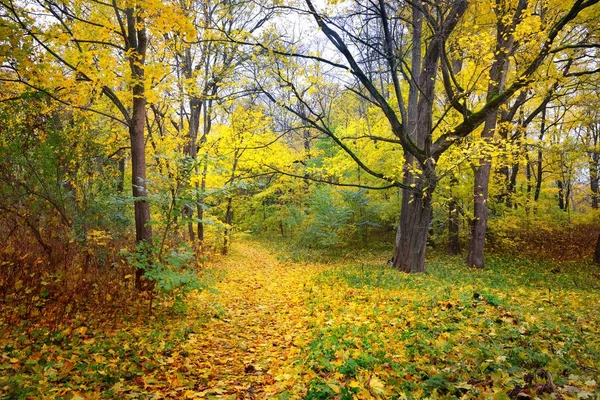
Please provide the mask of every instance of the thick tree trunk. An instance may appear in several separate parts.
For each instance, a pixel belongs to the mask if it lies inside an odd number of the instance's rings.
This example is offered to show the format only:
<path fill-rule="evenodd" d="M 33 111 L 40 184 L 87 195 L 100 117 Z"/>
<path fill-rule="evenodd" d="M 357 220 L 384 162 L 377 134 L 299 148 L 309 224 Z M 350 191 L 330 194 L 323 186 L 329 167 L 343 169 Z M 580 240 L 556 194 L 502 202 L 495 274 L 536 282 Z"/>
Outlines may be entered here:
<path fill-rule="evenodd" d="M 469 254 L 467 260 L 468 265 L 475 268 L 484 268 L 484 253 L 485 237 L 487 228 L 488 214 L 488 208 L 487 204 L 488 198 L 489 179 L 491 167 L 491 161 L 485 159 L 475 171 L 474 200 L 474 218 L 471 222 L 471 238 L 469 250 Z"/>
<path fill-rule="evenodd" d="M 424 199 L 422 191 L 423 184 L 419 182 L 423 178 L 415 175 L 411 170 L 415 161 L 413 156 L 405 151 L 405 159 L 403 184 L 408 188 L 413 186 L 414 190 L 402 189 L 402 201 L 399 226 L 397 230 L 395 246 L 392 262 L 393 266 L 405 272 L 425 272 L 425 253 L 431 214 L 431 198 Z M 424 142 L 422 133 L 425 129 L 418 132 L 419 114 L 419 102 L 422 56 L 421 46 L 423 15 L 418 6 L 413 6 L 412 14 L 413 30 L 411 57 L 411 76 L 407 108 L 407 130 L 411 139 L 422 146 Z M 425 117 L 423 124 L 428 121 Z"/>
<path fill-rule="evenodd" d="M 396 250 L 393 259 L 393 266 L 401 271 L 409 273 L 420 272 L 425 272 L 425 256 L 429 227 L 431 220 L 431 196 L 424 196 L 419 192 L 414 192 L 404 189 L 403 194 L 402 208 L 397 236 Z"/>
<path fill-rule="evenodd" d="M 404 185 L 414 189 L 402 189 L 402 206 L 399 225 L 396 237 L 395 253 L 392 259 L 392 265 L 402 271 L 408 273 L 425 272 L 425 257 L 427 242 L 432 215 L 432 195 L 435 189 L 436 179 L 434 170 L 432 165 L 426 167 L 421 175 L 415 177 L 411 172 L 405 171 Z"/>

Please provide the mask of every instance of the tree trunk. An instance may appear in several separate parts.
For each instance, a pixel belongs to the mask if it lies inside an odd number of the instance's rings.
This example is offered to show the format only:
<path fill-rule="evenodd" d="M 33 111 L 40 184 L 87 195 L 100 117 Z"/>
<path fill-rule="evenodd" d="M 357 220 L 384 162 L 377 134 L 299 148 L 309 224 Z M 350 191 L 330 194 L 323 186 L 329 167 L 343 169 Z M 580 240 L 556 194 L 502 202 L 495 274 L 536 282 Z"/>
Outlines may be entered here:
<path fill-rule="evenodd" d="M 392 265 L 401 271 L 409 273 L 420 272 L 426 272 L 425 267 L 425 255 L 429 228 L 431 220 L 431 196 L 433 188 L 427 190 L 426 197 L 420 190 L 412 191 L 407 189 L 403 189 L 402 194 L 402 208 L 400 218 L 400 224 L 398 228 L 396 239 L 396 247 Z"/>
<path fill-rule="evenodd" d="M 459 227 L 459 205 L 455 197 L 451 193 L 451 197 L 449 202 L 448 223 L 448 233 L 449 237 L 448 244 L 448 253 L 452 255 L 456 255 L 460 254 L 461 250 L 460 246 Z M 459 182 L 454 176 L 450 181 L 451 183 L 451 187 L 455 186 Z"/>
<path fill-rule="evenodd" d="M 186 147 L 186 152 L 191 158 L 194 165 L 194 169 L 197 170 L 197 136 L 199 128 L 199 123 L 202 104 L 200 100 L 194 96 L 189 100 L 190 110 L 189 126 L 188 139 L 188 143 Z M 189 208 L 188 212 L 190 220 L 188 223 L 188 230 L 191 243 L 195 240 L 195 236 L 193 226 L 193 221 L 190 219 L 193 218 L 193 208 L 188 206 L 184 206 Z M 189 68 L 189 71 L 186 71 L 186 77 L 192 77 L 191 67 L 186 64 L 186 68 Z M 187 53 L 187 58 L 191 64 L 191 56 Z M 196 182 L 196 192 L 198 189 L 198 185 Z M 197 192 L 195 196 L 199 196 Z"/>
<path fill-rule="evenodd" d="M 129 56 L 129 62 L 133 80 L 132 91 L 132 112 L 129 130 L 131 145 L 132 171 L 132 189 L 134 204 L 134 213 L 137 243 L 152 241 L 152 230 L 150 224 L 150 211 L 149 207 L 146 177 L 145 142 L 145 128 L 146 108 L 144 67 L 147 44 L 147 40 L 143 17 L 141 15 L 143 10 L 129 8 L 125 10 L 127 21 Z M 136 279 L 135 284 L 137 289 L 145 289 L 143 277 L 144 269 L 138 268 L 136 272 Z"/>
<path fill-rule="evenodd" d="M 485 237 L 487 228 L 488 214 L 488 209 L 487 205 L 489 188 L 489 179 L 491 167 L 491 160 L 483 160 L 481 164 L 475 171 L 474 198 L 474 217 L 471 223 L 471 238 L 469 250 L 469 254 L 467 260 L 468 265 L 475 268 L 484 268 L 484 253 Z"/>
<path fill-rule="evenodd" d="M 224 244 L 222 252 L 223 255 L 227 255 L 229 250 L 231 230 L 231 226 L 233 222 L 233 220 L 232 197 L 227 197 L 227 205 L 226 209 L 225 222 L 226 226 L 224 232 Z"/>
<path fill-rule="evenodd" d="M 507 191 L 508 191 L 507 203 L 506 203 L 508 207 L 513 207 L 512 197 L 516 192 L 516 187 L 518 174 L 520 166 L 518 161 L 513 164 L 511 169 L 508 187 Z M 514 204 L 514 208 L 516 209 L 518 205 Z"/>
<path fill-rule="evenodd" d="M 152 231 L 149 224 L 150 216 L 149 204 L 147 199 L 148 193 L 146 187 L 145 136 L 144 135 L 145 99 L 137 97 L 134 101 L 134 106 L 132 122 L 130 129 L 130 133 L 132 148 L 132 189 L 134 201 L 135 222 L 136 230 L 136 241 L 149 241 L 152 237 Z"/>
<path fill-rule="evenodd" d="M 202 174 L 200 185 L 200 187 L 196 184 L 197 214 L 198 212 L 198 240 L 201 245 L 205 241 L 204 216 L 204 209 L 203 204 L 206 187 L 208 161 L 205 154 L 203 161 Z M 200 139 L 200 144 L 204 145 L 212 128 L 212 99 L 208 99 L 204 101 L 203 118 L 203 133 Z M 216 84 L 209 95 L 210 96 L 214 96 L 218 90 Z"/>
<path fill-rule="evenodd" d="M 504 90 L 509 63 L 509 57 L 514 51 L 514 40 L 513 33 L 516 26 L 521 19 L 522 11 L 527 7 L 527 0 L 519 0 L 512 19 L 505 18 L 510 10 L 505 8 L 510 6 L 499 1 L 496 2 L 497 27 L 496 38 L 495 58 L 490 70 L 490 75 L 487 96 L 487 101 L 491 101 L 499 93 Z M 480 160 L 480 165 L 475 169 L 474 192 L 474 217 L 471 227 L 472 233 L 469 252 L 467 260 L 468 265 L 477 268 L 484 268 L 484 248 L 488 217 L 488 199 L 491 164 L 491 158 L 487 156 Z M 482 136 L 488 142 L 493 136 L 497 126 L 497 108 L 490 111 L 485 120 Z"/>
<path fill-rule="evenodd" d="M 592 208 L 597 209 L 599 208 L 599 186 L 600 176 L 598 168 L 600 157 L 598 154 L 593 154 L 590 158 L 589 164 L 590 178 L 590 186 L 592 198 Z"/>
<path fill-rule="evenodd" d="M 231 193 L 227 198 L 227 202 L 225 218 L 224 243 L 222 254 L 225 255 L 228 253 L 232 230 L 233 218 L 232 197 Z M 231 186 L 235 183 L 237 169 L 239 160 L 243 152 L 243 150 L 236 148 L 234 152 L 232 169 L 230 178 L 227 184 L 230 188 L 228 189 L 231 190 Z"/>
<path fill-rule="evenodd" d="M 124 190 L 125 184 L 125 156 L 121 154 L 120 153 L 118 162 L 119 178 L 117 182 L 117 193 L 122 194 Z"/>
<path fill-rule="evenodd" d="M 203 165 L 202 174 L 200 185 L 196 182 L 196 201 L 198 217 L 198 222 L 197 226 L 198 232 L 198 239 L 199 243 L 203 243 L 205 239 L 205 232 L 203 219 L 204 217 L 204 210 L 203 203 L 204 199 L 203 195 L 204 195 L 206 189 L 207 169 L 208 165 L 208 161 L 205 156 L 203 161 Z"/>
<path fill-rule="evenodd" d="M 546 128 L 545 126 L 546 122 L 546 104 L 542 111 L 541 122 L 540 133 L 538 137 L 539 143 L 537 155 L 537 159 L 536 166 L 537 164 L 536 181 L 536 185 L 534 195 L 534 201 L 538 201 L 541 191 L 542 182 L 543 176 L 543 154 L 541 145 L 541 141 L 543 140 Z"/>
<path fill-rule="evenodd" d="M 401 190 L 402 194 L 400 222 L 397 230 L 394 253 L 392 259 L 392 265 L 404 272 L 425 272 L 425 253 L 431 214 L 431 202 L 430 197 L 424 201 L 422 190 L 423 184 L 419 184 L 423 176 L 414 176 L 412 168 L 415 161 L 413 156 L 405 151 L 405 158 L 403 184 L 407 187 Z M 423 15 L 418 6 L 413 6 L 412 15 L 412 24 L 413 28 L 411 58 L 411 76 L 407 108 L 407 130 L 413 141 L 423 144 L 424 140 L 417 131 L 419 119 L 419 86 L 421 73 L 422 53 L 421 47 Z M 414 190 L 405 189 L 414 185 Z"/>
<path fill-rule="evenodd" d="M 558 193 L 558 205 L 561 211 L 562 210 L 566 210 L 565 204 L 565 200 L 563 182 L 560 180 L 557 181 Z"/>

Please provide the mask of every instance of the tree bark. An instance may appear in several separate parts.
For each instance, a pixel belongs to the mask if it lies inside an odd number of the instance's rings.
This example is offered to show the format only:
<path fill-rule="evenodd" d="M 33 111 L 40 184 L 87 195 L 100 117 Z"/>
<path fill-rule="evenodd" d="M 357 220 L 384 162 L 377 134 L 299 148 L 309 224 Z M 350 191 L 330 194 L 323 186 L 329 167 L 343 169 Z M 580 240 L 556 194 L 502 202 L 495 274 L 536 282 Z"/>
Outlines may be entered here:
<path fill-rule="evenodd" d="M 392 259 L 392 265 L 401 271 L 409 273 L 420 272 L 426 272 L 425 267 L 425 256 L 428 236 L 432 213 L 432 195 L 435 188 L 435 176 L 431 170 L 426 178 L 419 176 L 414 180 L 415 190 L 402 189 L 402 208 L 400 218 L 400 225 L 397 233 L 395 254 Z"/>
<path fill-rule="evenodd" d="M 146 102 L 145 94 L 144 67 L 147 44 L 147 38 L 143 19 L 139 8 L 127 8 L 125 12 L 127 24 L 127 35 L 129 54 L 129 62 L 133 80 L 132 89 L 133 98 L 131 119 L 129 125 L 129 132 L 131 144 L 132 168 L 132 189 L 134 204 L 134 214 L 136 233 L 136 243 L 151 242 L 152 238 L 152 230 L 150 224 L 150 213 L 146 180 L 145 137 Z M 143 275 L 144 271 L 141 267 L 136 272 L 136 288 L 144 289 Z"/>
<path fill-rule="evenodd" d="M 198 221 L 197 225 L 198 233 L 198 240 L 201 245 L 205 241 L 204 216 L 204 207 L 203 203 L 206 190 L 206 185 L 208 166 L 208 161 L 206 156 L 203 157 L 201 180 L 200 184 L 196 183 L 196 204 L 198 216 Z M 208 99 L 204 101 L 203 118 L 203 133 L 200 139 L 200 144 L 203 145 L 205 144 L 212 128 L 212 109 L 213 99 Z M 209 95 L 211 97 L 215 96 L 217 91 L 217 86 L 214 85 Z"/>
<path fill-rule="evenodd" d="M 495 58 L 490 70 L 490 81 L 488 86 L 487 101 L 489 102 L 504 90 L 506 77 L 508 71 L 509 57 L 514 51 L 514 41 L 513 32 L 527 4 L 527 0 L 520 0 L 514 12 L 512 19 L 506 20 L 509 11 L 507 5 L 498 0 L 496 2 L 497 24 Z M 467 262 L 471 267 L 484 268 L 484 248 L 488 217 L 488 200 L 491 164 L 491 158 L 487 156 L 480 160 L 480 165 L 475 168 L 474 191 L 474 218 L 471 225 L 472 234 Z M 497 124 L 497 108 L 490 110 L 485 120 L 481 138 L 488 141 L 493 137 Z"/>
<path fill-rule="evenodd" d="M 538 148 L 537 154 L 536 169 L 537 167 L 536 176 L 536 183 L 534 195 L 534 201 L 538 201 L 541 191 L 542 182 L 543 178 L 543 154 L 541 146 L 541 142 Z M 546 105 L 543 106 L 542 113 L 540 131 L 538 138 L 539 143 L 543 140 L 546 128 L 545 126 L 546 122 Z"/>
<path fill-rule="evenodd" d="M 558 196 L 558 205 L 560 210 L 566 210 L 565 205 L 564 186 L 562 181 L 558 179 L 557 183 L 558 191 L 557 198 Z"/>
<path fill-rule="evenodd" d="M 591 202 L 592 208 L 597 209 L 599 208 L 599 187 L 600 177 L 599 170 L 600 158 L 600 154 L 595 153 L 591 155 L 589 163 L 590 179 L 591 198 Z"/>
<path fill-rule="evenodd" d="M 197 170 L 197 136 L 199 129 L 199 123 L 202 104 L 200 100 L 194 96 L 189 100 L 190 112 L 188 138 L 188 143 L 186 147 L 186 152 L 194 164 L 194 170 Z M 195 238 L 193 223 L 191 219 L 188 223 L 188 232 L 190 237 L 190 241 L 194 242 Z M 188 66 L 186 61 L 186 68 L 190 69 L 186 71 L 186 77 L 191 78 L 192 76 L 191 66 Z M 189 217 L 193 219 L 193 208 L 189 205 L 188 208 Z M 191 56 L 186 53 L 186 58 L 190 64 L 191 62 Z M 198 185 L 196 182 L 196 192 L 198 189 Z M 189 54 L 189 49 L 187 51 Z"/>
<path fill-rule="evenodd" d="M 467 260 L 468 265 L 475 268 L 484 268 L 484 253 L 485 237 L 487 229 L 488 213 L 488 209 L 487 204 L 489 192 L 489 178 L 491 167 L 491 162 L 489 159 L 481 162 L 481 165 L 475 170 L 474 199 L 474 217 L 471 223 L 471 238 L 469 250 L 469 254 Z"/>
<path fill-rule="evenodd" d="M 222 253 L 223 255 L 227 255 L 229 250 L 231 230 L 231 226 L 233 222 L 233 217 L 232 198 L 230 195 L 227 199 L 226 213 L 225 218 L 225 222 L 226 226 L 224 232 L 224 243 Z"/>
<path fill-rule="evenodd" d="M 448 207 L 449 207 L 448 216 L 448 253 L 452 255 L 457 255 L 461 253 L 459 230 L 459 217 L 460 213 L 459 209 L 459 205 L 455 197 L 451 193 L 451 195 Z M 457 184 L 458 180 L 454 177 L 450 180 L 451 188 Z"/>
<path fill-rule="evenodd" d="M 405 151 L 405 160 L 403 182 L 401 211 L 394 252 L 392 259 L 393 266 L 404 272 L 425 272 L 425 254 L 431 215 L 431 198 L 423 195 L 424 181 L 424 176 L 412 172 L 416 162 L 414 156 Z M 423 15 L 416 3 L 412 10 L 412 25 L 411 76 L 407 108 L 407 120 L 406 127 L 409 137 L 420 146 L 424 144 L 427 127 L 422 126 L 419 131 L 420 108 L 419 103 L 419 92 L 422 73 L 434 73 L 433 77 L 428 76 L 429 80 L 434 81 L 437 65 L 437 58 L 431 60 L 428 71 L 422 71 L 422 53 L 421 48 Z M 424 117 L 424 123 L 431 120 L 431 113 Z M 425 96 L 424 91 L 420 95 Z"/>

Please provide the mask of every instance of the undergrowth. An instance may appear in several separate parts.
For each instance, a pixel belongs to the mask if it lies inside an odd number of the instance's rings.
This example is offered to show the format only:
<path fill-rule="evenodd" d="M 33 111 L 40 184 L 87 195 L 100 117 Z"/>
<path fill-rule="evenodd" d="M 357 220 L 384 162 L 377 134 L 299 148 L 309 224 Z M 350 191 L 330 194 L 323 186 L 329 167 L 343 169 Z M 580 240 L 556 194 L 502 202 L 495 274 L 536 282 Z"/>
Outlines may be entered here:
<path fill-rule="evenodd" d="M 467 269 L 461 258 L 430 253 L 427 274 L 407 275 L 385 265 L 389 249 L 341 248 L 334 254 L 304 249 L 292 254 L 292 248 L 283 242 L 270 242 L 268 252 L 261 243 L 245 239 L 237 241 L 230 256 L 210 259 L 199 271 L 201 281 L 217 290 L 192 294 L 179 309 L 166 297 L 159 299 L 152 315 L 142 308 L 138 313 L 124 307 L 131 304 L 147 304 L 147 299 L 132 300 L 123 306 L 123 312 L 110 324 L 90 315 L 101 313 L 102 309 L 78 308 L 77 314 L 63 319 L 61 324 L 43 324 L 43 314 L 7 329 L 6 319 L 2 322 L 3 335 L 0 337 L 0 398 L 123 398 L 152 396 L 185 398 L 305 398 L 305 399 L 499 398 L 594 398 L 600 395 L 600 288 L 597 277 L 600 270 L 589 263 L 531 261 L 526 259 L 491 256 L 486 261 L 486 270 Z M 120 276 L 126 288 L 130 280 Z"/>
<path fill-rule="evenodd" d="M 486 270 L 478 271 L 464 267 L 460 259 L 446 257 L 429 263 L 428 274 L 408 275 L 377 264 L 349 264 L 330 268 L 320 274 L 311 289 L 308 303 L 314 319 L 312 339 L 307 349 L 306 365 L 318 374 L 309 386 L 306 398 L 404 398 L 440 397 L 501 398 L 524 396 L 593 398 L 600 393 L 597 381 L 600 369 L 600 322 L 599 318 L 600 286 L 596 277 L 599 267 L 577 264 L 556 264 L 504 258 L 489 258 Z"/>

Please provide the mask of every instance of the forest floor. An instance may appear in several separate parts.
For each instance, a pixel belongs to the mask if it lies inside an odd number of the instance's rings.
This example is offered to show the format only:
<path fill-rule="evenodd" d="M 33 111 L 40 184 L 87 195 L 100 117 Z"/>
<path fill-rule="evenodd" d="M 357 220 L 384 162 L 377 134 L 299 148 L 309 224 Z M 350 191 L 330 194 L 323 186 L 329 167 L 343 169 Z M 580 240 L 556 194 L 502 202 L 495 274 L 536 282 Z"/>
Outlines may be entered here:
<path fill-rule="evenodd" d="M 330 258 L 309 257 L 254 241 L 237 241 L 229 256 L 215 258 L 201 273 L 210 289 L 188 296 L 185 309 L 161 310 L 160 304 L 154 316 L 130 321 L 114 327 L 77 326 L 53 332 L 29 328 L 0 337 L 0 399 L 17 398 L 191 398 L 304 399 L 449 398 L 598 398 L 600 390 L 600 269 L 589 265 L 563 264 L 492 258 L 483 272 L 465 268 L 459 258 L 437 257 L 428 263 L 429 274 L 406 275 L 384 266 L 384 257 L 363 252 Z"/>

